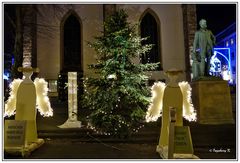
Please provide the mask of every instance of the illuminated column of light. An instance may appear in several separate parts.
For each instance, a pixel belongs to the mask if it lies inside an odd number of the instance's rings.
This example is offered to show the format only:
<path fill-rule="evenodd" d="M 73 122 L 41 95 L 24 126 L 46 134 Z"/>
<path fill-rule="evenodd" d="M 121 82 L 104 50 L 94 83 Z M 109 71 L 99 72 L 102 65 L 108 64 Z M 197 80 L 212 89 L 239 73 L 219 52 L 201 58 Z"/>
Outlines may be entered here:
<path fill-rule="evenodd" d="M 32 47 L 32 42 L 29 36 L 25 36 L 24 34 L 25 37 L 23 39 L 23 61 L 22 66 L 25 67 L 31 67 L 31 59 L 32 55 L 31 57 Z"/>
<path fill-rule="evenodd" d="M 68 111 L 69 119 L 72 121 L 77 121 L 77 72 L 68 72 L 68 109 L 69 107 Z"/>

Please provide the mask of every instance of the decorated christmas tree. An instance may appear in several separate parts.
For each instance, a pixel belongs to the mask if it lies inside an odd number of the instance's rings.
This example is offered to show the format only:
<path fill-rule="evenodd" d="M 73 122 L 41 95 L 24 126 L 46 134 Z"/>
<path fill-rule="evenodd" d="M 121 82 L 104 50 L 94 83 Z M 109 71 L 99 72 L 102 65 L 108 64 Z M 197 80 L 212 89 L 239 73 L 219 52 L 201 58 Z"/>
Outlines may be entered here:
<path fill-rule="evenodd" d="M 151 49 L 153 45 L 145 44 L 144 46 L 142 42 L 148 38 L 141 38 L 137 32 L 136 25 L 132 25 L 127 22 L 127 15 L 124 10 L 120 10 L 110 15 L 104 23 L 104 31 L 100 37 L 95 37 L 95 41 L 93 43 L 89 43 L 90 47 L 94 48 L 98 56 L 96 64 L 89 65 L 89 68 L 93 70 L 97 73 L 96 77 L 86 78 L 84 80 L 84 92 L 82 102 L 83 107 L 91 109 L 89 119 L 92 126 L 106 135 L 111 135 L 123 137 L 128 136 L 133 132 L 138 130 L 144 119 L 146 110 L 149 103 L 150 90 L 147 84 L 148 78 L 147 73 L 157 68 L 159 63 L 137 64 L 132 61 L 132 59 L 137 58 L 148 53 Z"/>

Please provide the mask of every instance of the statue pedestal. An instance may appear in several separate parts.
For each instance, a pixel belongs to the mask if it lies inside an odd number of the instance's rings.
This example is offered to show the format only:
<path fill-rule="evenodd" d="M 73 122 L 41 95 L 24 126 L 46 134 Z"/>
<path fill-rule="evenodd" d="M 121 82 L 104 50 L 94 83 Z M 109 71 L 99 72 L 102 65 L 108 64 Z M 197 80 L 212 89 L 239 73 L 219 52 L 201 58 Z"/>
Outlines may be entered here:
<path fill-rule="evenodd" d="M 222 80 L 216 81 L 212 81 L 208 80 L 210 81 L 195 81 L 191 83 L 192 89 L 192 98 L 195 109 L 196 107 L 197 113 L 197 118 L 199 123 L 202 124 L 217 124 L 234 123 L 233 117 L 232 114 L 232 106 L 230 92 L 229 85 L 228 87 L 227 81 Z"/>
<path fill-rule="evenodd" d="M 81 128 L 81 121 L 73 120 L 68 119 L 65 123 L 57 127 L 62 128 Z"/>
<path fill-rule="evenodd" d="M 42 139 L 38 139 L 34 142 L 28 143 L 26 146 L 22 147 L 4 147 L 4 151 L 7 153 L 11 154 L 12 155 L 18 156 L 21 155 L 22 157 L 26 157 L 28 156 L 34 151 L 44 144 L 45 141 Z"/>

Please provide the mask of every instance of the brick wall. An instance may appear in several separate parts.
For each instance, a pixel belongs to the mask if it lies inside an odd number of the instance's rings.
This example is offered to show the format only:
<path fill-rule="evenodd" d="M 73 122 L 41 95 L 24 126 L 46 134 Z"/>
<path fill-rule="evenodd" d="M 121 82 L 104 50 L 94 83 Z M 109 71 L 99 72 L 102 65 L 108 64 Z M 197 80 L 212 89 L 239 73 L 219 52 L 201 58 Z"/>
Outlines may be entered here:
<path fill-rule="evenodd" d="M 190 75 L 191 71 L 190 60 L 190 47 L 194 46 L 193 45 L 194 35 L 197 29 L 197 22 L 196 9 L 196 5 L 192 4 L 183 4 L 182 6 L 183 12 L 183 16 L 184 34 L 184 39 L 185 53 L 186 73 L 186 78 L 189 82 L 191 80 Z"/>

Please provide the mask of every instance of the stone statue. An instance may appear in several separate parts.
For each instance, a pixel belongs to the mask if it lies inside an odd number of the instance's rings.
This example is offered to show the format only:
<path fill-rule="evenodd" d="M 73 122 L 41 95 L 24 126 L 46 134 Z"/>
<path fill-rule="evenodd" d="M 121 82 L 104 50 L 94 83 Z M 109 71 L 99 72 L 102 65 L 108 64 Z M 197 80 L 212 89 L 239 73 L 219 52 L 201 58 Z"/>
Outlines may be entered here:
<path fill-rule="evenodd" d="M 210 62 L 210 60 L 213 54 L 213 47 L 215 44 L 215 38 L 213 34 L 210 30 L 207 29 L 207 23 L 205 19 L 201 19 L 199 22 L 199 24 L 201 28 L 195 34 L 193 46 L 192 56 L 193 60 L 193 64 L 192 68 L 193 74 L 193 79 L 197 79 L 198 77 L 209 76 Z"/>

